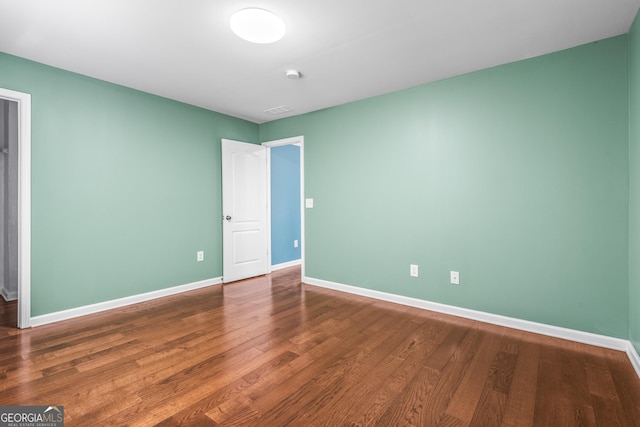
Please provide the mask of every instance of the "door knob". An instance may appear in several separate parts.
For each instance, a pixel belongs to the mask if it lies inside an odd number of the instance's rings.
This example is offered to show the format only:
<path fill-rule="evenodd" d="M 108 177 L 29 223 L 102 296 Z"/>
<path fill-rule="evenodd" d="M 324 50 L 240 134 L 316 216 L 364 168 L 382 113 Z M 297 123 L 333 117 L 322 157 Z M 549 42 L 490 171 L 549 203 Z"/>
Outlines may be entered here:
<path fill-rule="evenodd" d="M 228 215 L 224 217 L 223 218 L 223 219 L 229 222 L 231 221 L 232 217 Z"/>

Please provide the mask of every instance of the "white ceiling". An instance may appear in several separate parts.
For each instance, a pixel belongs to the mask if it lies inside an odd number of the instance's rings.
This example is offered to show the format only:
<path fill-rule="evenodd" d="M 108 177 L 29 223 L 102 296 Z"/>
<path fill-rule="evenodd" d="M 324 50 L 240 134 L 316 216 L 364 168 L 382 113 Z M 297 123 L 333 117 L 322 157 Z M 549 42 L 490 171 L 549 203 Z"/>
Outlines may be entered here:
<path fill-rule="evenodd" d="M 329 107 L 493 66 L 560 50 L 628 32 L 640 4 L 640 0 L 250 0 L 0 0 L 0 51 L 259 123 Z M 268 45 L 251 44 L 236 37 L 229 29 L 229 17 L 236 10 L 253 6 L 268 9 L 283 17 L 288 32 L 280 42 Z M 292 112 L 274 116 L 263 111 L 283 104 Z M 286 79 L 285 70 L 297 68 L 304 76 L 299 80 Z"/>

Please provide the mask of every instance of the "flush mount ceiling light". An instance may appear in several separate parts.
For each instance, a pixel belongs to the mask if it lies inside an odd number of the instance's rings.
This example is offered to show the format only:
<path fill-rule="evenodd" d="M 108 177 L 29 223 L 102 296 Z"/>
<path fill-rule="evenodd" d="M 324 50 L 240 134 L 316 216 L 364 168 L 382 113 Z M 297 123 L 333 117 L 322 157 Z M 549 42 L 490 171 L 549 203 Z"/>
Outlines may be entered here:
<path fill-rule="evenodd" d="M 230 25 L 233 32 L 241 38 L 250 42 L 263 44 L 276 42 L 282 38 L 286 32 L 286 28 L 283 20 L 273 13 L 265 9 L 253 8 L 246 8 L 238 11 L 233 14 L 230 19 Z"/>
<path fill-rule="evenodd" d="M 299 79 L 301 76 L 301 74 L 298 70 L 292 69 L 286 71 L 286 77 L 290 79 Z"/>

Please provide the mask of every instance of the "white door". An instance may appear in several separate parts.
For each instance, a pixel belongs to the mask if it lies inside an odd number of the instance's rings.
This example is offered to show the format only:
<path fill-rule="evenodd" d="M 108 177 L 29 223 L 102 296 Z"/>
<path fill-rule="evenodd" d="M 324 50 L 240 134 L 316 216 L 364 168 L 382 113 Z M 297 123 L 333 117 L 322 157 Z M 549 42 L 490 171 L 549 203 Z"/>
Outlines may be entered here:
<path fill-rule="evenodd" d="M 268 269 L 267 222 L 267 198 L 266 148 L 259 145 L 223 139 L 222 143 L 223 237 L 223 279 L 225 283 L 266 274 Z"/>

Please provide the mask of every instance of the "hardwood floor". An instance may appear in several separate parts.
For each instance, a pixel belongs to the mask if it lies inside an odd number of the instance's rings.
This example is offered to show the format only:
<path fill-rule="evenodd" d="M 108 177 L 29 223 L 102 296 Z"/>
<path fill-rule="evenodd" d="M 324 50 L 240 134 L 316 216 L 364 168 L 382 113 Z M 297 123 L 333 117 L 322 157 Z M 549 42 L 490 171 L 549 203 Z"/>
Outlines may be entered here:
<path fill-rule="evenodd" d="M 0 326 L 0 405 L 64 405 L 66 426 L 149 426 L 215 426 L 219 425 L 272 426 L 412 425 L 417 426 L 640 426 L 640 381 L 624 353 L 551 338 L 300 284 L 298 268 L 291 268 L 265 277 L 209 288 L 24 331 Z"/>
<path fill-rule="evenodd" d="M 4 298 L 0 296 L 0 330 L 3 328 L 15 328 L 17 324 L 17 300 L 7 302 Z M 2 336 L 0 331 L 0 337 Z"/>

